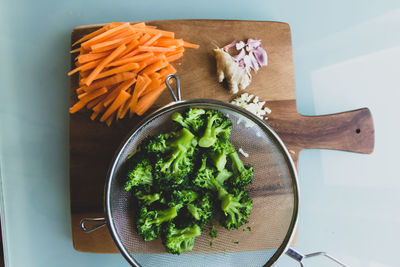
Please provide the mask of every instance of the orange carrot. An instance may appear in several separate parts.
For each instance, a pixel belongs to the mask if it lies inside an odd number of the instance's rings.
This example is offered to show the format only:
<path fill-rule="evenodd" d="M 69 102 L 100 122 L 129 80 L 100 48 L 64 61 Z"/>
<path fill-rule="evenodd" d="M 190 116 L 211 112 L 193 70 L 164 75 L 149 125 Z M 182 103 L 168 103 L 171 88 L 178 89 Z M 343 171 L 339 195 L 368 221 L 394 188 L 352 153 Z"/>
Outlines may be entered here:
<path fill-rule="evenodd" d="M 69 72 L 68 71 L 68 76 L 70 76 L 75 73 L 79 71 L 82 71 L 91 69 L 96 67 L 102 60 L 103 59 L 98 59 L 79 66 L 79 67 L 76 68 Z"/>
<path fill-rule="evenodd" d="M 100 73 L 96 76 L 96 80 L 119 73 L 124 72 L 131 71 L 136 69 L 139 68 L 139 64 L 137 63 L 130 63 L 114 68 L 108 70 Z"/>
<path fill-rule="evenodd" d="M 98 116 L 100 112 L 94 111 L 90 117 L 91 120 L 93 120 Z"/>
<path fill-rule="evenodd" d="M 143 42 L 143 46 L 149 46 L 151 45 L 156 41 L 162 36 L 161 33 L 159 33 L 157 34 L 152 37 L 147 41 L 144 43 Z"/>
<path fill-rule="evenodd" d="M 89 109 L 93 108 L 95 106 L 105 98 L 107 96 L 104 94 L 94 99 L 87 104 L 86 107 Z"/>
<path fill-rule="evenodd" d="M 128 80 L 133 79 L 136 77 L 136 74 L 132 72 L 123 72 L 102 80 L 97 81 L 93 82 L 90 86 L 86 86 L 82 87 L 83 90 L 87 92 L 89 92 L 102 87 L 106 87 L 117 84 L 124 81 Z"/>
<path fill-rule="evenodd" d="M 125 50 L 126 46 L 123 44 L 120 46 L 115 50 L 108 56 L 103 60 L 102 60 L 100 64 L 96 66 L 96 67 L 92 72 L 87 78 L 85 81 L 85 84 L 89 86 L 100 72 L 117 56 Z"/>
<path fill-rule="evenodd" d="M 103 52 L 101 53 L 92 53 L 81 55 L 77 57 L 78 62 L 81 64 L 98 59 L 102 58 L 108 55 L 110 53 L 108 52 Z"/>
<path fill-rule="evenodd" d="M 75 46 L 75 45 L 90 39 L 106 31 L 108 29 L 105 27 L 103 27 L 91 33 L 86 35 L 71 45 L 74 46 Z"/>
<path fill-rule="evenodd" d="M 151 91 L 152 91 L 158 88 L 163 82 L 160 78 L 156 78 L 158 79 L 152 79 L 152 81 L 150 83 L 143 92 L 142 95 L 144 95 Z"/>
<path fill-rule="evenodd" d="M 140 38 L 139 43 L 141 45 L 145 43 L 149 40 L 151 39 L 151 35 L 147 33 L 146 33 Z"/>
<path fill-rule="evenodd" d="M 97 97 L 107 92 L 107 89 L 103 87 L 102 89 L 96 91 L 89 94 L 88 94 L 78 101 L 75 105 L 70 108 L 70 112 L 71 114 L 75 113 L 85 106 L 88 102 Z"/>
<path fill-rule="evenodd" d="M 129 101 L 130 118 L 131 117 L 132 117 L 135 111 L 135 109 L 138 99 L 142 94 L 143 92 L 150 83 L 151 81 L 148 77 L 140 75 L 138 76 L 138 80 L 136 84 L 131 98 Z"/>
<path fill-rule="evenodd" d="M 137 103 L 135 110 L 135 113 L 139 115 L 140 116 L 144 114 L 154 103 L 159 97 L 163 91 L 166 87 L 166 85 L 164 84 L 162 85 L 156 89 L 147 93 L 147 94 L 141 97 Z"/>
<path fill-rule="evenodd" d="M 138 55 L 128 58 L 122 59 L 114 61 L 107 65 L 107 67 L 123 65 L 124 64 L 138 62 L 145 60 L 153 56 L 155 54 L 152 52 L 148 52 Z"/>
<path fill-rule="evenodd" d="M 129 88 L 135 83 L 136 79 L 131 79 L 133 80 L 128 80 L 122 83 L 117 87 L 104 99 L 103 104 L 106 107 L 111 104 L 121 91 L 125 91 Z"/>
<path fill-rule="evenodd" d="M 151 73 L 149 76 L 152 80 L 157 79 L 159 79 L 161 75 L 159 74 L 161 73 L 155 72 Z"/>
<path fill-rule="evenodd" d="M 130 43 L 130 42 L 135 40 L 139 37 L 140 33 L 136 33 L 138 34 L 129 34 L 126 36 L 118 39 L 102 42 L 104 43 L 95 44 L 91 46 L 91 50 L 96 53 L 106 51 L 117 48 L 119 45 L 124 44 Z"/>
<path fill-rule="evenodd" d="M 118 59 L 122 58 L 136 48 L 139 44 L 139 40 L 132 40 L 127 46 L 124 52 L 118 57 L 116 58 Z"/>
<path fill-rule="evenodd" d="M 157 52 L 168 52 L 175 51 L 176 47 L 164 47 L 148 46 L 139 46 L 138 49 L 140 51 Z"/>
<path fill-rule="evenodd" d="M 147 74 L 149 74 L 157 71 L 163 68 L 168 66 L 169 64 L 168 62 L 164 60 L 161 60 L 156 62 L 151 65 L 148 66 L 142 70 L 142 73 Z"/>
<path fill-rule="evenodd" d="M 139 22 L 141 23 L 132 24 L 131 27 L 136 28 L 144 28 L 146 26 L 145 22 Z"/>
<path fill-rule="evenodd" d="M 78 49 L 74 49 L 70 51 L 71 54 L 75 53 L 80 52 L 80 48 L 76 48 Z"/>
<path fill-rule="evenodd" d="M 82 47 L 89 47 L 94 44 L 97 43 L 101 42 L 106 40 L 112 36 L 114 36 L 127 29 L 128 27 L 129 29 L 129 23 L 124 23 L 114 28 L 108 30 L 96 36 L 81 44 Z"/>
<path fill-rule="evenodd" d="M 118 95 L 113 102 L 106 111 L 100 119 L 101 122 L 105 121 L 113 112 L 117 111 L 117 109 L 127 101 L 131 95 L 128 93 L 122 90 L 121 90 Z"/>
<path fill-rule="evenodd" d="M 195 49 L 199 48 L 199 45 L 191 43 L 184 41 L 184 42 L 183 46 L 189 48 L 195 48 Z"/>
<path fill-rule="evenodd" d="M 183 53 L 185 49 L 184 47 L 177 47 L 175 51 L 169 52 L 168 52 L 164 55 L 169 56 L 179 53 Z"/>
<path fill-rule="evenodd" d="M 147 34 L 155 35 L 159 33 L 161 33 L 163 37 L 174 38 L 175 36 L 174 32 L 165 31 L 152 28 L 147 27 L 145 28 L 134 28 L 135 31 L 140 32 L 149 33 Z"/>
<path fill-rule="evenodd" d="M 174 46 L 179 47 L 184 45 L 184 43 L 183 39 L 173 39 L 167 38 L 161 39 L 157 40 L 156 45 L 159 46 L 167 47 Z"/>
<path fill-rule="evenodd" d="M 168 62 L 172 62 L 175 61 L 179 59 L 183 56 L 183 53 L 179 53 L 169 56 L 166 57 L 166 58 Z"/>
<path fill-rule="evenodd" d="M 115 115 L 116 112 L 113 112 L 107 120 L 106 118 L 106 122 L 105 120 L 107 126 L 109 127 L 112 123 L 113 119 L 114 119 Z"/>

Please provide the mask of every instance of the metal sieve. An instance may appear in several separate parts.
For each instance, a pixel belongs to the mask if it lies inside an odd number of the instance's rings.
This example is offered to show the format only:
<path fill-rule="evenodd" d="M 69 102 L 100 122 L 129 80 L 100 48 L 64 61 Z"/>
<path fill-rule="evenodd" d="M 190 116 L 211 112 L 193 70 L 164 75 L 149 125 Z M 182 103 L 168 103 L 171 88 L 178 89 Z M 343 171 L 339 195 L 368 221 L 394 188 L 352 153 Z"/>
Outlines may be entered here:
<path fill-rule="evenodd" d="M 105 187 L 105 218 L 84 218 L 81 222 L 82 229 L 86 232 L 91 232 L 106 224 L 118 248 L 129 263 L 133 266 L 161 266 L 182 266 L 203 266 L 207 265 L 216 266 L 271 266 L 279 257 L 285 253 L 298 261 L 303 266 L 302 260 L 308 257 L 320 255 L 325 255 L 343 266 L 340 262 L 323 252 L 303 255 L 289 247 L 296 229 L 299 205 L 299 193 L 296 169 L 285 145 L 275 132 L 263 121 L 253 114 L 241 108 L 225 102 L 207 99 L 200 99 L 181 101 L 180 96 L 180 86 L 178 76 L 171 75 L 166 78 L 166 83 L 175 102 L 168 105 L 154 112 L 143 120 L 127 137 L 118 150 L 112 162 Z M 228 231 L 214 222 L 219 236 L 213 240 L 209 237 L 207 226 L 202 235 L 196 238 L 193 251 L 184 253 L 178 256 L 167 254 L 159 239 L 145 243 L 136 232 L 134 219 L 133 194 L 124 190 L 125 177 L 124 164 L 127 158 L 142 141 L 145 137 L 172 130 L 171 115 L 175 112 L 180 112 L 193 107 L 200 108 L 218 110 L 231 119 L 233 126 L 230 140 L 237 149 L 241 148 L 249 157 L 242 157 L 243 163 L 254 165 L 254 183 L 247 187 L 254 204 L 248 223 L 237 230 Z M 176 96 L 168 81 L 173 78 L 176 80 L 177 94 Z M 85 224 L 90 221 L 101 221 L 98 225 L 91 228 L 86 228 Z"/>

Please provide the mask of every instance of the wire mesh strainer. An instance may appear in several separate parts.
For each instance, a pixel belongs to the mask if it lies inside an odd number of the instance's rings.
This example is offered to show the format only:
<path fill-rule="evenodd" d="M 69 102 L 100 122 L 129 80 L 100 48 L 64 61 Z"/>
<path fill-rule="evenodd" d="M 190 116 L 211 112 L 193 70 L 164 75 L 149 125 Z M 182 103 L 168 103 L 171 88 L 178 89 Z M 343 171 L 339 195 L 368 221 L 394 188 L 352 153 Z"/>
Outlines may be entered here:
<path fill-rule="evenodd" d="M 299 195 L 296 171 L 292 160 L 284 144 L 274 131 L 258 117 L 243 109 L 225 102 L 207 99 L 180 101 L 179 79 L 175 75 L 171 75 L 167 78 L 166 83 L 175 101 L 151 114 L 135 129 L 131 132 L 118 151 L 112 163 L 105 188 L 105 216 L 103 224 L 107 224 L 115 243 L 129 263 L 134 266 L 161 266 L 183 266 L 254 266 L 271 265 L 284 253 L 299 261 L 302 266 L 302 259 L 313 255 L 303 255 L 288 247 L 293 236 L 297 221 L 299 201 Z M 208 228 L 204 230 L 201 236 L 196 238 L 194 250 L 178 256 L 167 254 L 159 239 L 147 243 L 136 233 L 134 219 L 133 195 L 124 190 L 124 164 L 127 158 L 143 140 L 147 136 L 162 133 L 171 129 L 171 115 L 176 111 L 180 112 L 192 107 L 217 110 L 228 116 L 232 121 L 233 127 L 230 139 L 237 149 L 241 148 L 249 154 L 249 158 L 242 158 L 244 162 L 254 166 L 254 183 L 248 187 L 253 203 L 253 207 L 248 224 L 237 230 L 229 231 L 221 227 L 217 227 L 218 237 L 210 243 Z M 82 229 L 87 232 L 96 230 L 99 226 L 87 229 L 85 223 L 91 220 L 101 220 L 100 218 L 90 219 L 85 218 L 81 222 Z M 169 84 L 170 78 L 175 78 L 178 92 L 176 96 Z M 249 226 L 252 231 L 242 231 Z M 322 254 L 335 260 L 327 254 Z"/>

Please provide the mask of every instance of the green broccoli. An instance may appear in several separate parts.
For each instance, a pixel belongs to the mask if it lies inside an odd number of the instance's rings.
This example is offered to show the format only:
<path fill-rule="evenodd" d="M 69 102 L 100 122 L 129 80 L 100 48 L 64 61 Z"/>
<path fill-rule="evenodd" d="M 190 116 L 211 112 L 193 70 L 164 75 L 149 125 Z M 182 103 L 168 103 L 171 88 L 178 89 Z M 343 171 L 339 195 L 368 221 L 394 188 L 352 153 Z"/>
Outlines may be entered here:
<path fill-rule="evenodd" d="M 231 153 L 235 152 L 235 150 L 233 146 L 228 140 L 222 139 L 217 139 L 217 141 L 211 146 L 211 150 L 209 153 L 212 160 L 218 171 L 219 170 L 220 171 L 224 169 L 227 161 L 227 155 L 231 154 Z"/>
<path fill-rule="evenodd" d="M 240 156 L 236 153 L 238 152 L 234 152 L 230 154 L 229 155 L 232 162 L 232 170 L 234 175 L 232 179 L 230 179 L 230 183 L 235 187 L 243 187 L 253 182 L 253 178 L 254 174 L 252 165 L 245 166 L 239 157 Z"/>
<path fill-rule="evenodd" d="M 131 190 L 132 187 L 143 185 L 152 185 L 153 181 L 152 171 L 153 169 L 150 160 L 145 158 L 137 163 L 136 164 L 132 170 L 128 172 L 128 178 L 129 178 L 125 185 L 125 190 L 127 191 Z"/>
<path fill-rule="evenodd" d="M 196 192 L 189 190 L 185 190 L 177 191 L 179 190 L 174 190 L 171 195 L 171 198 L 168 204 L 169 206 L 173 207 L 182 208 L 183 206 L 193 202 L 198 198 L 198 194 Z"/>
<path fill-rule="evenodd" d="M 171 153 L 166 157 L 160 157 L 155 164 L 155 168 L 157 173 L 158 179 L 162 185 L 175 186 L 181 184 L 185 181 L 187 175 L 193 170 L 194 166 L 193 157 L 195 153 L 197 143 L 195 137 L 188 129 L 182 128 L 178 133 L 174 141 L 170 143 L 169 148 L 171 149 Z"/>
<path fill-rule="evenodd" d="M 204 120 L 202 119 L 202 115 L 206 113 L 204 109 L 195 108 L 191 108 L 182 115 L 181 113 L 177 112 L 173 113 L 172 116 L 172 120 L 178 123 L 183 127 L 187 129 L 196 133 L 201 129 L 204 124 Z"/>
<path fill-rule="evenodd" d="M 192 226 L 188 226 L 181 229 L 176 228 L 175 224 L 171 222 L 166 226 L 162 236 L 162 241 L 164 245 L 169 253 L 178 254 L 187 251 L 191 251 L 194 245 L 195 238 L 201 234 L 201 227 L 195 224 Z"/>
<path fill-rule="evenodd" d="M 212 218 L 214 214 L 214 207 L 213 198 L 210 192 L 205 192 L 200 199 L 199 197 L 195 202 L 187 204 L 187 208 L 191 215 L 195 218 L 197 222 L 196 223 L 200 225 L 202 227 L 209 222 Z"/>
<path fill-rule="evenodd" d="M 141 190 L 137 190 L 135 193 L 136 198 L 138 199 L 140 203 L 145 205 L 149 205 L 158 200 L 160 200 L 160 194 L 158 193 L 150 194 L 146 194 Z"/>
<path fill-rule="evenodd" d="M 228 229 L 235 229 L 239 228 L 243 224 L 248 222 L 248 217 L 252 208 L 252 201 L 247 190 L 243 188 L 244 189 L 240 189 L 234 188 L 232 194 L 229 193 L 221 197 L 221 207 L 224 214 L 220 221 L 223 226 Z"/>
<path fill-rule="evenodd" d="M 199 140 L 199 146 L 207 148 L 213 145 L 217 140 L 217 136 L 223 139 L 227 140 L 230 135 L 232 127 L 232 122 L 219 111 L 211 110 L 206 111 L 207 118 L 207 122 L 205 130 L 203 135 Z"/>
<path fill-rule="evenodd" d="M 149 241 L 153 240 L 157 238 L 160 232 L 162 223 L 171 220 L 177 216 L 177 210 L 174 206 L 164 210 L 155 210 L 150 211 L 146 206 L 142 206 L 139 213 L 138 219 L 136 223 L 138 234 L 143 237 L 144 241 Z"/>
<path fill-rule="evenodd" d="M 223 185 L 225 180 L 231 177 L 232 173 L 224 169 L 219 172 L 213 167 L 207 165 L 207 156 L 203 153 L 202 159 L 202 163 L 193 180 L 192 181 L 195 186 L 217 192 L 219 197 L 227 194 L 226 190 Z"/>

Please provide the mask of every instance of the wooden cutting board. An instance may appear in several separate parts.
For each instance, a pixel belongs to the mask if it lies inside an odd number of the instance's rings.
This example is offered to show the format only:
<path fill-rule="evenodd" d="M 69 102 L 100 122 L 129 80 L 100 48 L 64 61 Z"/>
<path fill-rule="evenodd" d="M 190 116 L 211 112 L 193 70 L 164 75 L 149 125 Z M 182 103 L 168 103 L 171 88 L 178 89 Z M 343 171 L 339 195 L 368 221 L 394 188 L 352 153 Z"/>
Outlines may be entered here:
<path fill-rule="evenodd" d="M 215 61 L 211 50 L 217 46 L 223 46 L 234 40 L 245 40 L 249 38 L 261 39 L 262 43 L 268 54 L 268 66 L 260 69 L 253 77 L 253 81 L 246 91 L 255 94 L 263 101 L 267 101 L 267 105 L 272 111 L 267 122 L 280 136 L 287 146 L 297 166 L 299 152 L 303 149 L 317 148 L 342 150 L 363 153 L 372 153 L 374 145 L 374 129 L 370 111 L 366 108 L 337 114 L 321 116 L 302 116 L 297 112 L 290 28 L 288 24 L 277 22 L 252 21 L 200 20 L 173 20 L 171 21 L 153 21 L 148 23 L 162 29 L 174 31 L 177 37 L 200 45 L 199 50 L 187 49 L 183 58 L 174 64 L 181 79 L 182 95 L 183 99 L 202 98 L 209 98 L 229 101 L 233 98 L 224 85 L 217 83 Z M 73 244 L 76 250 L 87 252 L 110 253 L 118 252 L 106 227 L 86 235 L 80 228 L 79 223 L 83 217 L 103 217 L 103 196 L 107 170 L 116 149 L 130 130 L 139 122 L 139 118 L 121 120 L 109 127 L 102 123 L 90 121 L 90 112 L 83 111 L 70 116 L 70 188 Z M 71 32 L 71 44 L 84 35 L 97 29 L 99 25 L 77 27 Z M 71 81 L 70 105 L 76 102 L 75 90 L 78 84 L 77 76 L 72 76 Z M 170 102 L 171 98 L 166 89 L 155 106 L 159 107 Z M 71 55 L 71 67 L 74 60 Z"/>

